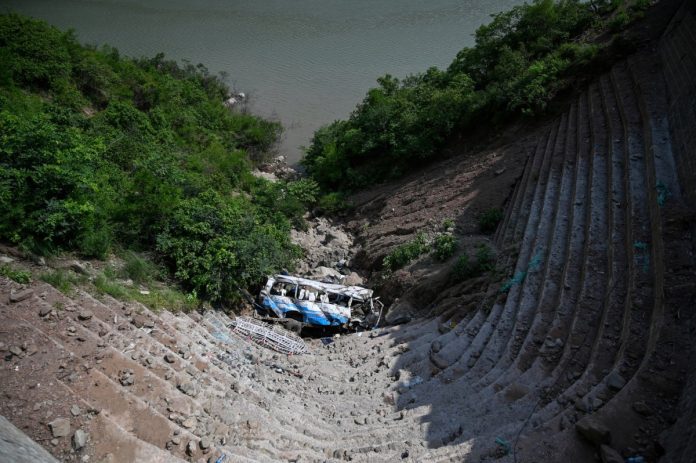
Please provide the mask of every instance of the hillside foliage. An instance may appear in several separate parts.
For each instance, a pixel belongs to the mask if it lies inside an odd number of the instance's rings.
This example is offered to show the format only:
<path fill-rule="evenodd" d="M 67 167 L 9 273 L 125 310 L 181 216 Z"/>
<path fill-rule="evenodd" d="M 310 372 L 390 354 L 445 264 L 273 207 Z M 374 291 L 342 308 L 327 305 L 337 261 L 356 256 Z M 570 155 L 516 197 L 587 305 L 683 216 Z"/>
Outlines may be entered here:
<path fill-rule="evenodd" d="M 70 250 L 88 257 L 102 258 L 115 249 L 157 249 L 159 257 L 188 290 L 213 300 L 235 298 L 238 288 L 257 283 L 265 274 L 291 267 L 299 251 L 288 241 L 291 224 L 301 222 L 307 203 L 315 199 L 317 185 L 305 180 L 301 185 L 273 184 L 251 175 L 252 164 L 271 150 L 280 135 L 280 124 L 249 114 L 231 111 L 222 104 L 230 89 L 202 65 L 180 65 L 161 56 L 137 59 L 123 58 L 115 48 L 82 47 L 71 32 L 64 33 L 42 22 L 11 14 L 0 15 L 0 144 L 0 239 L 40 255 Z"/>
<path fill-rule="evenodd" d="M 546 111 L 552 98 L 569 85 L 572 76 L 592 62 L 598 54 L 598 47 L 587 40 L 589 30 L 605 28 L 604 21 L 625 1 L 596 0 L 588 3 L 580 0 L 535 0 L 495 15 L 490 23 L 482 26 L 475 32 L 475 46 L 461 50 L 446 70 L 433 69 L 401 79 L 386 75 L 378 79 L 378 86 L 370 90 L 348 119 L 336 121 L 318 130 L 306 152 L 302 163 L 324 189 L 351 191 L 385 179 L 395 178 L 437 157 L 454 133 L 467 134 L 489 130 L 515 117 L 534 116 Z"/>

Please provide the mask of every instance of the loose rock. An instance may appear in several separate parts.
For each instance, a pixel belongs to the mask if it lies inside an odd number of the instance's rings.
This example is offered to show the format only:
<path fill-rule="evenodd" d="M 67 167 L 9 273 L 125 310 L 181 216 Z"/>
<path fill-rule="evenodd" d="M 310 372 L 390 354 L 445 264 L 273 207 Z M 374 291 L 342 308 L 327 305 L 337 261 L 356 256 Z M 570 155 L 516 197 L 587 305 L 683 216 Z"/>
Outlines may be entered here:
<path fill-rule="evenodd" d="M 10 353 L 16 356 L 20 356 L 23 352 L 21 348 L 21 347 L 15 345 L 10 347 L 9 350 Z"/>
<path fill-rule="evenodd" d="M 616 450 L 609 446 L 605 445 L 601 445 L 600 450 L 600 455 L 602 463 L 624 463 L 624 460 L 620 454 Z"/>
<path fill-rule="evenodd" d="M 205 451 L 206 450 L 210 449 L 210 448 L 212 445 L 212 443 L 209 438 L 205 437 L 203 437 L 199 443 L 200 448 Z"/>
<path fill-rule="evenodd" d="M 598 445 L 611 443 L 611 434 L 609 429 L 604 425 L 591 416 L 586 416 L 576 424 L 576 431 L 587 440 Z"/>
<path fill-rule="evenodd" d="M 618 372 L 614 371 L 608 375 L 606 381 L 606 385 L 612 390 L 617 391 L 623 388 L 627 382 Z"/>
<path fill-rule="evenodd" d="M 654 413 L 652 409 L 644 402 L 635 402 L 633 405 L 634 412 L 635 411 L 641 415 L 645 416 L 649 416 L 653 414 Z"/>
<path fill-rule="evenodd" d="M 15 291 L 11 292 L 10 297 L 10 302 L 15 303 L 23 301 L 31 297 L 34 293 L 35 292 L 31 289 L 23 289 L 25 290 Z"/>
<path fill-rule="evenodd" d="M 63 418 L 58 418 L 47 424 L 49 427 L 54 438 L 64 437 L 70 435 L 70 420 Z"/>
<path fill-rule="evenodd" d="M 79 429 L 77 430 L 76 430 L 73 436 L 73 447 L 75 450 L 79 450 L 83 448 L 86 444 L 88 436 L 88 434 L 83 431 L 84 430 Z"/>

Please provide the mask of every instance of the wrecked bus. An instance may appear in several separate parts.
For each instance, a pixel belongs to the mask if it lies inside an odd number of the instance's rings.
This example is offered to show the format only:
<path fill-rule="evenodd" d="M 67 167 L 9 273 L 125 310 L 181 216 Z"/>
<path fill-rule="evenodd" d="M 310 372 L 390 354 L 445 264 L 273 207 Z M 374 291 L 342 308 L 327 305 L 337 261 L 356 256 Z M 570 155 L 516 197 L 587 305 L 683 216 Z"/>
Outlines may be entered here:
<path fill-rule="evenodd" d="M 261 315 L 284 322 L 288 328 L 298 332 L 305 326 L 324 327 L 341 327 L 347 329 L 364 329 L 375 325 L 379 322 L 383 305 L 377 298 L 373 298 L 373 291 L 359 286 L 347 286 L 331 283 L 326 283 L 289 275 L 276 275 L 269 278 L 261 291 L 257 308 Z"/>

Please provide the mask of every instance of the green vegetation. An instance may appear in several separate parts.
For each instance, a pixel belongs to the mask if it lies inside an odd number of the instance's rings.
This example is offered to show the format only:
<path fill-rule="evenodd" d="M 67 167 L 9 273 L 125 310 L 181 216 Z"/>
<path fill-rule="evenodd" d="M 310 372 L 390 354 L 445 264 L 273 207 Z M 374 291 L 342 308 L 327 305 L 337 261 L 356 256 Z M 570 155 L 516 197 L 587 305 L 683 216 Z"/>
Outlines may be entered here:
<path fill-rule="evenodd" d="M 31 282 L 31 272 L 25 270 L 21 270 L 15 269 L 10 266 L 6 264 L 2 264 L 4 265 L 0 265 L 0 276 L 6 277 L 18 283 L 23 284 L 27 284 Z"/>
<path fill-rule="evenodd" d="M 383 259 L 383 268 L 388 271 L 394 271 L 406 265 L 414 260 L 421 255 L 427 252 L 428 248 L 425 233 L 419 233 L 414 239 L 397 247 Z"/>
<path fill-rule="evenodd" d="M 473 260 L 466 253 L 461 255 L 457 260 L 452 270 L 452 276 L 455 281 L 463 281 L 467 279 L 477 277 L 494 269 L 494 258 L 491 250 L 486 244 L 481 244 L 476 248 L 475 256 Z"/>
<path fill-rule="evenodd" d="M 478 221 L 479 228 L 481 232 L 486 234 L 493 233 L 496 229 L 499 223 L 503 218 L 503 213 L 502 209 L 498 208 L 492 208 L 487 210 L 479 216 Z"/>
<path fill-rule="evenodd" d="M 456 252 L 457 246 L 457 240 L 455 236 L 450 233 L 438 233 L 430 242 L 426 237 L 425 233 L 422 232 L 417 234 L 415 238 L 397 247 L 384 257 L 382 265 L 383 269 L 388 272 L 396 270 L 405 266 L 432 249 L 432 253 L 437 260 L 444 261 L 451 257 Z"/>
<path fill-rule="evenodd" d="M 378 78 L 378 87 L 370 90 L 348 119 L 335 122 L 317 130 L 302 162 L 310 173 L 324 189 L 351 191 L 381 180 L 397 177 L 437 157 L 453 134 L 465 134 L 490 131 L 515 117 L 533 116 L 546 111 L 552 98 L 572 84 L 574 75 L 586 69 L 597 58 L 599 47 L 591 42 L 592 32 L 607 28 L 606 21 L 612 21 L 610 28 L 622 27 L 626 24 L 620 12 L 613 20 L 611 15 L 624 1 L 598 0 L 588 3 L 578 0 L 534 0 L 529 4 L 521 5 L 493 16 L 493 20 L 476 31 L 474 47 L 462 49 L 446 70 L 432 68 L 423 73 L 412 75 L 400 80 L 389 75 Z"/>
<path fill-rule="evenodd" d="M 455 222 L 452 218 L 448 218 L 443 220 L 442 225 L 442 229 L 445 231 L 449 231 L 454 229 L 455 227 Z"/>
<path fill-rule="evenodd" d="M 42 22 L 12 14 L 0 17 L 0 239 L 38 254 L 52 254 L 71 249 L 86 257 L 104 258 L 116 248 L 128 250 L 157 249 L 156 259 L 166 264 L 188 290 L 215 302 L 236 298 L 237 288 L 259 283 L 264 274 L 292 267 L 298 252 L 288 239 L 292 224 L 301 225 L 306 208 L 320 200 L 317 184 L 311 180 L 274 184 L 252 176 L 251 167 L 268 155 L 280 133 L 280 125 L 249 114 L 231 111 L 222 104 L 230 89 L 202 65 L 179 65 L 160 54 L 151 59 L 122 58 L 115 48 L 94 49 L 79 45 L 72 33 L 64 33 Z M 153 267 L 135 255 L 126 253 L 125 273 L 137 283 L 153 278 Z M 43 275 L 42 279 L 69 288 L 71 279 L 61 272 Z M 106 282 L 99 283 L 106 292 Z"/>
<path fill-rule="evenodd" d="M 69 294 L 76 285 L 86 282 L 87 278 L 79 275 L 69 270 L 63 269 L 57 269 L 39 274 L 39 279 L 49 284 L 65 294 Z"/>
<path fill-rule="evenodd" d="M 98 293 L 105 294 L 119 300 L 140 302 L 152 310 L 157 312 L 163 309 L 174 311 L 183 311 L 187 312 L 196 309 L 201 303 L 198 299 L 195 293 L 186 294 L 173 288 L 165 286 L 161 284 L 154 285 L 154 284 L 149 285 L 147 290 L 143 290 L 138 287 L 131 285 L 127 285 L 122 281 L 115 278 L 114 276 L 117 272 L 112 268 L 107 267 L 104 272 L 100 274 L 94 279 L 93 284 Z"/>
<path fill-rule="evenodd" d="M 127 251 L 124 256 L 124 264 L 121 270 L 122 277 L 132 280 L 135 283 L 149 283 L 159 274 L 157 267 L 150 261 L 144 258 L 132 251 Z"/>
<path fill-rule="evenodd" d="M 457 240 L 452 234 L 444 233 L 436 236 L 434 240 L 433 246 L 434 246 L 433 252 L 436 258 L 441 261 L 444 261 L 451 257 L 455 252 L 457 248 Z"/>

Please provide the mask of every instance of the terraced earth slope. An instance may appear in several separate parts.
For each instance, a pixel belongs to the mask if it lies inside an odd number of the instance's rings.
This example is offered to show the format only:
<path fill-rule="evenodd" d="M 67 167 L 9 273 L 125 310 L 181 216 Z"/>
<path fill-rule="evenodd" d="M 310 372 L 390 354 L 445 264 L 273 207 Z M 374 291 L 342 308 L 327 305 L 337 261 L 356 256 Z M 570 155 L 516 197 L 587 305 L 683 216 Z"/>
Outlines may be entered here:
<path fill-rule="evenodd" d="M 641 455 L 648 461 L 688 462 L 696 455 L 696 381 L 693 365 L 696 295 L 694 247 L 696 80 L 696 14 L 693 2 L 684 2 L 660 38 L 589 84 L 560 116 L 529 133 L 523 144 L 506 147 L 524 160 L 494 240 L 500 266 L 512 268 L 509 290 L 482 288 L 486 303 L 468 300 L 466 293 L 448 292 L 443 315 L 419 318 L 406 324 L 338 338 L 330 345 L 308 339 L 313 354 L 286 358 L 229 334 L 225 314 L 155 314 L 141 306 L 94 298 L 81 290 L 68 296 L 43 283 L 22 286 L 6 279 L 0 280 L 0 342 L 5 357 L 0 378 L 0 413 L 62 461 L 216 461 L 224 453 L 230 461 L 440 461 L 563 462 L 621 461 L 621 456 Z M 402 183 L 400 198 L 415 198 L 406 204 L 394 203 L 387 195 L 363 203 L 383 237 L 407 236 L 422 222 L 444 213 L 428 193 L 438 188 L 451 193 L 451 203 L 465 209 L 485 185 L 460 170 L 466 166 L 494 177 L 495 155 L 475 161 L 450 161 L 438 181 Z M 387 220 L 401 206 L 410 208 L 397 227 Z M 365 256 L 376 252 L 367 239 Z"/>

